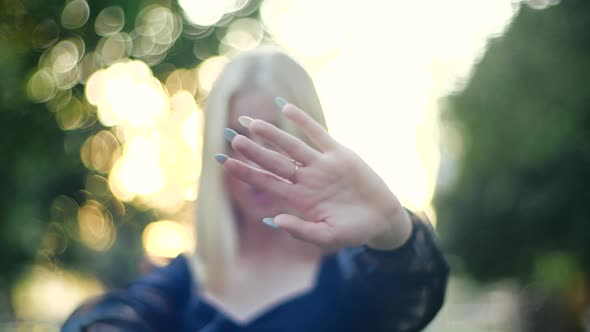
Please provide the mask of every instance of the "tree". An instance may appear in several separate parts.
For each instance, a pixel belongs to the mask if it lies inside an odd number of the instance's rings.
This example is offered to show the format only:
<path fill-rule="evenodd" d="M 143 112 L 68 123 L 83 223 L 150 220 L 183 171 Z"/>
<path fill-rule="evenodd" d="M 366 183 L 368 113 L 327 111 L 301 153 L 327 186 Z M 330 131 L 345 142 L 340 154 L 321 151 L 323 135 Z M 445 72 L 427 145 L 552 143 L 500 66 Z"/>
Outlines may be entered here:
<path fill-rule="evenodd" d="M 106 172 L 88 169 L 82 161 L 80 151 L 85 141 L 106 128 L 96 119 L 96 115 L 84 97 L 84 86 L 80 83 L 61 88 L 51 99 L 37 100 L 28 90 L 31 78 L 49 49 L 61 41 L 70 38 L 80 38 L 83 42 L 82 51 L 93 51 L 103 38 L 95 31 L 95 21 L 101 10 L 111 6 L 118 6 L 124 14 L 123 31 L 131 31 L 140 12 L 149 6 L 156 5 L 170 9 L 178 18 L 182 18 L 181 9 L 167 1 L 46 1 L 37 0 L 23 1 L 9 0 L 0 2 L 0 118 L 3 127 L 0 133 L 0 260 L 0 312 L 10 313 L 10 291 L 29 266 L 35 262 L 58 267 L 70 267 L 96 275 L 108 286 L 115 287 L 123 285 L 136 277 L 139 263 L 142 257 L 141 234 L 144 226 L 156 217 L 153 210 L 121 202 L 111 192 L 98 193 L 88 190 L 88 179 L 94 176 L 106 176 Z M 149 62 L 156 77 L 163 81 L 171 68 L 192 68 L 209 56 L 217 54 L 221 36 L 229 23 L 239 16 L 257 16 L 258 1 L 251 1 L 247 11 L 228 15 L 219 23 L 210 27 L 198 37 L 182 34 L 166 49 L 165 57 Z M 107 252 L 97 252 L 79 242 L 76 223 L 78 208 L 91 199 L 99 201 L 113 217 L 117 230 L 117 240 Z M 82 125 L 66 128 L 55 105 L 63 95 L 74 97 L 87 112 L 87 121 Z M 64 19 L 65 8 L 73 3 L 80 6 L 74 9 L 81 18 L 80 24 Z M 186 29 L 192 26 L 182 19 L 180 23 Z M 200 51 L 198 58 L 193 51 L 196 45 Z"/>
<path fill-rule="evenodd" d="M 509 277 L 563 294 L 580 284 L 590 270 L 590 218 L 587 208 L 590 196 L 587 186 L 590 176 L 590 97 L 588 87 L 590 72 L 590 3 L 582 0 L 565 0 L 544 10 L 536 10 L 523 6 L 504 35 L 489 42 L 488 50 L 475 68 L 465 88 L 447 99 L 443 119 L 450 129 L 463 138 L 457 163 L 458 174 L 452 185 L 439 189 L 434 199 L 439 218 L 440 232 L 448 251 L 460 255 L 466 271 L 481 280 L 493 280 Z"/>

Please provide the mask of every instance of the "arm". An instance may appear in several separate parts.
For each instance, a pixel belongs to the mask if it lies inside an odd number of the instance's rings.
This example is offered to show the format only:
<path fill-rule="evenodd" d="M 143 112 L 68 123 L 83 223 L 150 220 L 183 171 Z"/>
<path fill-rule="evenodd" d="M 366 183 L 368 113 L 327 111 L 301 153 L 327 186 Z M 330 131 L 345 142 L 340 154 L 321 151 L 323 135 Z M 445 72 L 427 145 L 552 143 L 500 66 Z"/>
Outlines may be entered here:
<path fill-rule="evenodd" d="M 140 316 L 129 297 L 122 293 L 110 293 L 88 302 L 81 306 L 71 314 L 62 327 L 61 332 L 91 332 L 112 331 L 151 332 L 155 330 L 150 327 L 148 322 Z"/>
<path fill-rule="evenodd" d="M 187 301 L 191 284 L 188 269 L 183 258 L 180 256 L 165 267 L 160 268 L 138 280 L 125 289 L 109 293 L 86 303 L 78 308 L 67 320 L 62 327 L 62 332 L 76 332 L 87 331 L 91 332 L 112 331 L 150 332 L 164 330 L 175 330 L 179 320 L 176 316 Z"/>
<path fill-rule="evenodd" d="M 339 253 L 342 262 L 353 269 L 345 288 L 353 291 L 360 300 L 375 310 L 369 311 L 364 307 L 354 307 L 354 312 L 379 319 L 382 326 L 392 327 L 388 330 L 407 332 L 419 330 L 431 320 L 441 307 L 446 287 L 448 267 L 435 243 L 432 230 L 413 216 L 409 215 L 382 179 L 354 152 L 335 141 L 323 127 L 294 105 L 279 103 L 284 115 L 305 134 L 314 147 L 262 120 L 246 118 L 239 121 L 255 136 L 285 152 L 285 155 L 267 149 L 244 136 L 234 133 L 228 137 L 234 150 L 260 167 L 256 167 L 237 159 L 219 156 L 225 171 L 245 182 L 264 189 L 280 198 L 298 214 L 282 214 L 263 219 L 266 224 L 280 231 L 284 231 L 296 238 Z"/>
<path fill-rule="evenodd" d="M 431 226 L 413 214 L 409 213 L 412 227 L 410 236 L 402 246 L 392 250 L 378 250 L 368 246 L 356 248 L 343 249 L 338 254 L 339 262 L 348 286 L 355 296 L 371 304 L 371 317 L 375 317 L 380 330 L 405 332 L 420 331 L 434 318 L 443 304 L 447 283 L 449 268 L 438 246 Z"/>

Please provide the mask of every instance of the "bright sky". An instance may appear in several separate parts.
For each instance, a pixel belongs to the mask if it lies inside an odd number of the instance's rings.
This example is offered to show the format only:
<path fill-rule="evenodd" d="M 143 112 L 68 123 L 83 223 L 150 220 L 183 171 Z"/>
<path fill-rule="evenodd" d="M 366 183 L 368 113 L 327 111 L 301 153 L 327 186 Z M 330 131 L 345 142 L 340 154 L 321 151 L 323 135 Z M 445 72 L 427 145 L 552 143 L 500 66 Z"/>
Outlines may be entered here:
<path fill-rule="evenodd" d="M 465 77 L 474 60 L 482 53 L 487 38 L 502 31 L 515 11 L 510 1 L 479 1 L 469 0 L 429 1 L 369 0 L 362 2 L 330 0 L 271 0 L 263 3 L 261 10 L 263 21 L 279 43 L 303 62 L 311 71 L 324 107 L 332 135 L 361 155 L 385 180 L 406 206 L 427 212 L 434 218 L 430 205 L 440 158 L 437 121 L 438 109 L 437 100 L 448 92 L 460 78 Z"/>

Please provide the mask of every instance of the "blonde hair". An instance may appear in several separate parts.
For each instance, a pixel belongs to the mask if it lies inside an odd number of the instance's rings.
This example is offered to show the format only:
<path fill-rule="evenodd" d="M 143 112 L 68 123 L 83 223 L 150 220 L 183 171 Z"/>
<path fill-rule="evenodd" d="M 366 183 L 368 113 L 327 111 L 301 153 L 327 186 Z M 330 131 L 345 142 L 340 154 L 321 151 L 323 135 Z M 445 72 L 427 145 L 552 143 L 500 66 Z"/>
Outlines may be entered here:
<path fill-rule="evenodd" d="M 232 207 L 223 182 L 222 169 L 212 156 L 217 153 L 224 152 L 227 146 L 223 136 L 223 130 L 227 125 L 231 99 L 238 93 L 255 89 L 268 93 L 272 97 L 279 96 L 300 108 L 325 127 L 325 121 L 321 106 L 311 78 L 302 67 L 290 57 L 275 49 L 265 48 L 246 52 L 237 57 L 227 65 L 217 79 L 206 101 L 203 155 L 198 198 L 196 205 L 196 255 L 192 261 L 197 278 L 201 287 L 212 289 L 219 289 L 223 287 L 232 268 L 236 262 L 238 246 L 238 239 Z M 308 140 L 286 120 L 282 129 L 306 141 Z"/>

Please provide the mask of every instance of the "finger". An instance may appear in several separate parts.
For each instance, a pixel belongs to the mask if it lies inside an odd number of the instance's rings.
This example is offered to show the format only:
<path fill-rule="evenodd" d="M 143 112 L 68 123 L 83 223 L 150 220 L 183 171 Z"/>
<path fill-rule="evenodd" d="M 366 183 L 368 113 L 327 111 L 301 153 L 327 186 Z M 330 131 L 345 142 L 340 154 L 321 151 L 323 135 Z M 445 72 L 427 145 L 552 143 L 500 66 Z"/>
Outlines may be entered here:
<path fill-rule="evenodd" d="M 292 160 L 277 152 L 263 147 L 243 135 L 237 135 L 231 140 L 232 148 L 248 159 L 252 161 L 264 169 L 284 179 L 291 179 L 295 173 L 295 166 L 293 160 Z"/>
<path fill-rule="evenodd" d="M 331 227 L 325 222 L 321 221 L 317 222 L 307 221 L 301 219 L 295 216 L 288 214 L 282 214 L 275 217 L 273 221 L 280 228 L 286 231 L 293 237 L 325 248 L 329 248 L 335 246 L 333 233 Z"/>
<path fill-rule="evenodd" d="M 314 144 L 323 152 L 331 150 L 338 146 L 338 144 L 329 134 L 325 128 L 312 118 L 308 114 L 297 107 L 291 104 L 286 103 L 282 108 L 283 114 L 298 126 L 310 140 Z M 278 100 L 276 104 L 282 104 Z"/>
<path fill-rule="evenodd" d="M 218 153 L 215 157 L 224 167 L 225 171 L 241 180 L 254 186 L 265 190 L 281 198 L 288 197 L 292 194 L 291 184 L 269 172 L 261 169 L 256 168 L 241 161 Z"/>
<path fill-rule="evenodd" d="M 257 119 L 253 119 L 249 124 L 249 129 L 253 134 L 283 151 L 293 159 L 304 164 L 308 164 L 319 157 L 319 152 L 315 150 L 304 142 L 298 138 L 265 121 Z"/>

